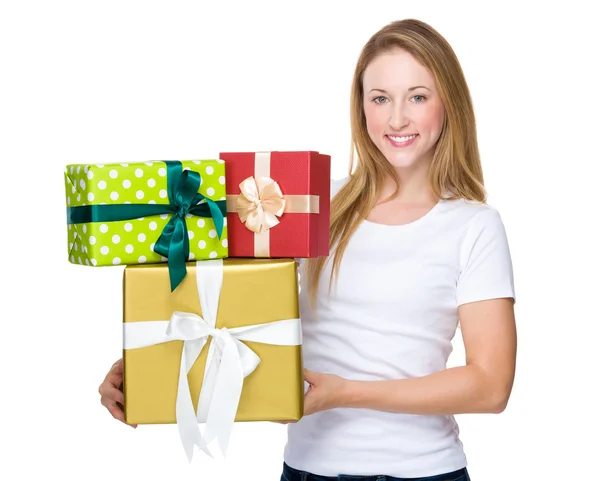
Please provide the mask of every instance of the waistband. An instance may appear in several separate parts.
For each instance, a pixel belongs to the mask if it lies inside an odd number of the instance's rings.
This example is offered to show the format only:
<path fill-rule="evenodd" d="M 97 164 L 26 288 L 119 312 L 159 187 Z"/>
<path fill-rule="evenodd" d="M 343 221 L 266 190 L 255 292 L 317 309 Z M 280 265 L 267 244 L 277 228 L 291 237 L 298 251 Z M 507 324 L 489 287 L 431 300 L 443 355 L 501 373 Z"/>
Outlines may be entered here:
<path fill-rule="evenodd" d="M 412 478 L 402 478 L 385 475 L 351 475 L 341 474 L 337 476 L 323 476 L 298 470 L 289 466 L 284 461 L 283 466 L 283 481 L 459 481 L 470 481 L 466 467 L 455 471 L 432 476 Z"/>

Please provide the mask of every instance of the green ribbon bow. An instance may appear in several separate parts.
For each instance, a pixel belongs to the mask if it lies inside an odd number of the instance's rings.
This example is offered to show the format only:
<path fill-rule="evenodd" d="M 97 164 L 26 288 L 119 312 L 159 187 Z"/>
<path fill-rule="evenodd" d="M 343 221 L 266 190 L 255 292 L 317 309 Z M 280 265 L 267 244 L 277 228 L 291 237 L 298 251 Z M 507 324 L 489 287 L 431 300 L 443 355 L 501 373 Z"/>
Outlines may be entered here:
<path fill-rule="evenodd" d="M 142 217 L 166 214 L 172 214 L 171 218 L 163 229 L 154 247 L 154 251 L 168 259 L 169 275 L 172 292 L 182 282 L 187 273 L 185 264 L 189 257 L 189 240 L 186 219 L 187 214 L 203 217 L 212 217 L 219 239 L 221 238 L 226 214 L 226 201 L 215 201 L 197 192 L 201 182 L 200 174 L 194 171 L 182 170 L 182 165 L 180 161 L 165 161 L 167 168 L 168 198 L 170 204 L 135 204 L 91 205 L 71 207 L 67 207 L 67 224 L 75 224 L 93 222 L 105 222 L 129 220 Z"/>

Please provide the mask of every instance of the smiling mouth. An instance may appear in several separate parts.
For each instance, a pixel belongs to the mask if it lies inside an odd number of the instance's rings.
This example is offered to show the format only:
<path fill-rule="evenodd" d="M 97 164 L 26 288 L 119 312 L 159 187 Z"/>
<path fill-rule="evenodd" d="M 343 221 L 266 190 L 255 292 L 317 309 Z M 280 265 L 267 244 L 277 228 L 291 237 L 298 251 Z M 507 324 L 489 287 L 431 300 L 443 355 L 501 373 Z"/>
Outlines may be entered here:
<path fill-rule="evenodd" d="M 400 143 L 404 143 L 410 140 L 411 140 L 417 136 L 417 134 L 411 134 L 413 135 L 403 136 L 394 136 L 388 135 L 386 136 L 395 142 Z"/>

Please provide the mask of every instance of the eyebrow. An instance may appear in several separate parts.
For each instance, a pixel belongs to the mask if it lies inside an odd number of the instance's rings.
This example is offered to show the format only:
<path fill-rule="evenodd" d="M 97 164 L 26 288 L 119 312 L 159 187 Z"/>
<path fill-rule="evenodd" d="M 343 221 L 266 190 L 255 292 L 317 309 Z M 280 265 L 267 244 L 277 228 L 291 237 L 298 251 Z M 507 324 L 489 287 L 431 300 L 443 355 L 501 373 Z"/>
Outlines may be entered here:
<path fill-rule="evenodd" d="M 410 92 L 419 88 L 423 88 L 430 91 L 432 90 L 424 86 L 415 86 L 408 89 L 409 93 Z M 382 89 L 371 89 L 369 93 L 373 92 L 374 91 L 378 91 L 386 94 L 389 93 Z"/>

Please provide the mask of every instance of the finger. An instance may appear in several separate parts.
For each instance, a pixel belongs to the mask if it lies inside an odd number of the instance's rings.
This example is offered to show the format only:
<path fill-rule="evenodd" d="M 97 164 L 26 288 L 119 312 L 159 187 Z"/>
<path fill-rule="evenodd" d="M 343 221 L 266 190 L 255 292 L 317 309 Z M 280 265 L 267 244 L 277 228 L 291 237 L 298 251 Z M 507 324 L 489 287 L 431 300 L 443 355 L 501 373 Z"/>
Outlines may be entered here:
<path fill-rule="evenodd" d="M 118 383 L 118 379 L 123 379 L 123 363 L 122 358 L 114 363 L 109 370 L 105 377 L 105 381 L 109 380 L 113 383 Z"/>
<path fill-rule="evenodd" d="M 313 408 L 314 404 L 312 400 L 312 396 L 305 395 L 304 400 L 304 409 L 303 413 L 305 416 L 309 415 L 313 413 Z"/>
<path fill-rule="evenodd" d="M 116 388 L 108 382 L 104 382 L 99 388 L 99 393 L 101 396 L 101 398 L 106 398 L 124 405 L 124 395 L 122 391 Z"/>
<path fill-rule="evenodd" d="M 123 381 L 123 373 L 121 372 L 116 371 L 114 372 L 109 372 L 106 377 L 104 381 L 105 383 L 109 383 L 112 387 L 119 388 Z"/>
<path fill-rule="evenodd" d="M 124 413 L 122 409 L 113 401 L 108 401 L 106 406 L 111 415 L 116 419 L 117 419 L 122 422 L 125 423 Z"/>
<path fill-rule="evenodd" d="M 121 358 L 113 364 L 110 371 L 118 373 L 122 373 L 123 371 L 123 359 Z"/>
<path fill-rule="evenodd" d="M 111 389 L 111 390 L 107 392 L 107 397 L 108 397 L 112 400 L 122 405 L 126 404 L 125 403 L 124 398 L 124 394 L 121 390 L 117 389 Z"/>
<path fill-rule="evenodd" d="M 116 380 L 106 379 L 105 379 L 100 386 L 99 385 L 98 391 L 101 396 L 109 396 L 112 391 L 114 390 L 118 390 L 118 386 L 114 381 Z"/>
<path fill-rule="evenodd" d="M 124 393 L 120 390 L 113 386 L 109 385 L 104 388 L 102 392 L 102 396 L 119 403 L 124 405 Z"/>
<path fill-rule="evenodd" d="M 310 383 L 310 384 L 314 384 L 318 379 L 318 373 L 316 373 L 308 369 L 304 369 L 304 380 Z"/>
<path fill-rule="evenodd" d="M 129 426 L 133 428 L 137 428 L 137 424 L 129 424 L 125 421 L 124 412 L 118 404 L 111 400 L 107 400 L 105 405 L 112 416 L 116 419 Z"/>
<path fill-rule="evenodd" d="M 118 390 L 114 390 L 112 393 L 114 397 L 112 399 L 116 401 L 118 403 L 122 405 L 126 404 L 125 403 L 124 393 L 120 390 L 116 389 Z"/>

